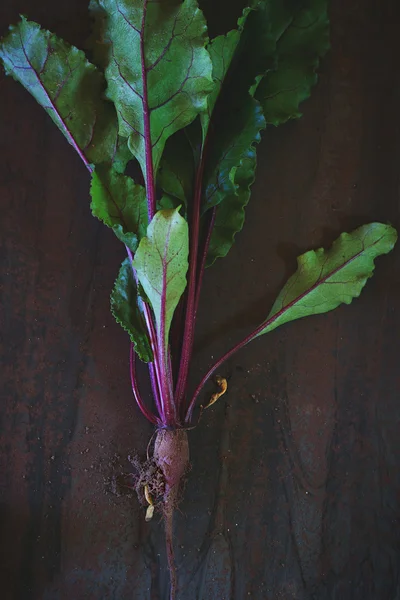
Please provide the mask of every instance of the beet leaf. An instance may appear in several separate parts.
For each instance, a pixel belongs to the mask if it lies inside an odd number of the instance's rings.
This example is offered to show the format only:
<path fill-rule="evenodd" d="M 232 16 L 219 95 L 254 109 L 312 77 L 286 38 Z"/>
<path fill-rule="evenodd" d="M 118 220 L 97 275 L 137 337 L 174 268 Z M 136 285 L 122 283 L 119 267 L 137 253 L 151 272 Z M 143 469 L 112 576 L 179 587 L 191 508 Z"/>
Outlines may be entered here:
<path fill-rule="evenodd" d="M 299 104 L 310 95 L 311 89 L 317 80 L 316 70 L 320 59 L 329 50 L 329 23 L 327 17 L 327 2 L 323 0 L 310 0 L 310 2 L 270 2 L 260 3 L 259 10 L 250 12 L 245 24 L 245 41 L 242 45 L 236 67 L 245 86 L 260 103 L 266 123 L 277 125 L 290 119 L 300 117 Z M 245 209 L 250 197 L 250 188 L 255 179 L 256 159 L 256 147 L 249 147 L 236 169 L 234 184 L 224 197 L 219 193 L 220 200 L 216 209 L 215 222 L 211 236 L 207 262 L 208 267 L 219 257 L 225 256 L 231 247 L 236 234 L 242 229 L 245 218 Z M 214 174 L 214 180 L 208 183 L 207 192 L 212 197 L 219 176 Z M 257 57 L 251 69 L 246 66 L 253 56 Z M 235 110 L 232 110 L 232 120 L 235 116 Z M 296 85 L 292 85 L 289 81 L 296 81 Z M 234 131 L 230 130 L 234 140 Z M 230 127 L 226 125 L 224 131 Z M 224 155 L 224 148 L 220 154 Z"/>
<path fill-rule="evenodd" d="M 175 199 L 174 204 L 175 209 L 179 205 L 183 204 L 186 209 L 193 192 L 194 172 L 195 167 L 193 154 L 188 137 L 184 131 L 179 131 L 168 139 L 164 154 L 161 160 L 160 167 L 158 174 L 158 184 L 167 195 Z"/>
<path fill-rule="evenodd" d="M 35 23 L 22 18 L 18 26 L 11 26 L 9 35 L 0 44 L 0 56 L 8 73 L 25 87 L 46 111 L 82 159 L 86 166 L 90 169 L 90 163 L 110 162 L 114 158 L 117 145 L 117 121 L 114 106 L 102 98 L 105 85 L 104 77 L 96 68 L 88 62 L 83 52 L 61 40 Z"/>
<path fill-rule="evenodd" d="M 317 83 L 317 76 L 316 71 L 321 57 L 325 55 L 330 46 L 329 39 L 329 24 L 326 0 L 308 0 L 297 5 L 290 23 L 283 33 L 277 38 L 276 51 L 277 68 L 271 70 L 263 77 L 257 77 L 252 92 L 262 105 L 267 123 L 278 125 L 290 119 L 300 117 L 299 104 L 309 97 L 312 87 Z"/>
<path fill-rule="evenodd" d="M 277 327 L 291 321 L 308 316 L 327 312 L 333 310 L 342 303 L 350 304 L 353 299 L 359 296 L 368 279 L 374 274 L 374 261 L 378 256 L 386 254 L 392 250 L 397 239 L 397 233 L 393 227 L 379 223 L 372 223 L 361 227 L 350 233 L 342 233 L 329 250 L 320 249 L 309 251 L 297 258 L 298 267 L 296 272 L 288 281 L 280 293 L 272 308 L 264 327 L 258 332 L 257 336 L 271 331 Z"/>
<path fill-rule="evenodd" d="M 108 86 L 107 95 L 115 104 L 118 114 L 120 134 L 129 138 L 129 147 L 140 163 L 149 185 L 154 186 L 153 172 L 156 172 L 166 141 L 172 134 L 190 123 L 206 106 L 207 95 L 212 89 L 211 62 L 205 47 L 207 31 L 205 20 L 195 0 L 152 2 L 144 0 L 98 0 L 106 15 L 105 38 L 110 44 L 109 62 L 106 71 Z"/>
<path fill-rule="evenodd" d="M 206 138 L 211 120 L 213 111 L 224 83 L 241 38 L 246 21 L 251 9 L 248 7 L 243 10 L 243 13 L 238 20 L 238 25 L 237 29 L 232 30 L 225 35 L 218 36 L 212 40 L 207 47 L 212 63 L 212 75 L 214 86 L 207 99 L 207 110 L 200 115 L 203 133 L 203 139 Z"/>
<path fill-rule="evenodd" d="M 135 351 L 141 360 L 145 362 L 149 362 L 153 361 L 153 356 L 144 321 L 140 307 L 140 300 L 138 296 L 137 286 L 134 280 L 131 262 L 129 257 L 123 261 L 111 295 L 111 311 L 115 319 L 129 335 L 134 347 Z"/>
<path fill-rule="evenodd" d="M 216 207 L 215 220 L 212 229 L 206 260 L 206 266 L 210 266 L 217 258 L 226 256 L 233 245 L 235 236 L 242 229 L 245 219 L 245 208 L 249 201 L 251 194 L 250 186 L 254 183 L 256 166 L 256 148 L 250 148 L 237 169 L 235 175 L 235 181 L 236 187 L 235 191 L 227 195 L 220 204 Z"/>
<path fill-rule="evenodd" d="M 308 316 L 329 312 L 343 303 L 350 304 L 353 299 L 359 296 L 368 279 L 374 274 L 374 260 L 379 256 L 389 253 L 393 248 L 397 240 L 397 232 L 392 226 L 379 223 L 371 223 L 360 227 L 351 233 L 342 233 L 329 250 L 320 249 L 309 251 L 297 258 L 298 266 L 297 271 L 288 281 L 279 294 L 265 322 L 221 358 L 208 372 L 196 390 L 189 409 L 187 419 L 190 420 L 196 399 L 205 382 L 230 356 L 256 338 L 288 322 Z"/>
<path fill-rule="evenodd" d="M 148 222 L 146 193 L 143 186 L 135 184 L 132 178 L 119 173 L 112 169 L 99 166 L 92 175 L 91 192 L 92 201 L 91 206 L 92 214 L 113 230 L 116 235 L 132 252 L 136 251 L 139 239 L 145 235 Z"/>
<path fill-rule="evenodd" d="M 186 286 L 186 275 L 188 267 L 188 228 L 186 220 L 179 214 L 179 208 L 168 210 L 161 210 L 157 212 L 148 227 L 147 236 L 141 240 L 133 262 L 133 266 L 151 304 L 155 318 L 157 339 L 158 363 L 161 378 L 160 385 L 162 390 L 168 426 L 176 423 L 177 411 L 173 399 L 173 385 L 168 343 L 170 326 L 174 312 Z"/>

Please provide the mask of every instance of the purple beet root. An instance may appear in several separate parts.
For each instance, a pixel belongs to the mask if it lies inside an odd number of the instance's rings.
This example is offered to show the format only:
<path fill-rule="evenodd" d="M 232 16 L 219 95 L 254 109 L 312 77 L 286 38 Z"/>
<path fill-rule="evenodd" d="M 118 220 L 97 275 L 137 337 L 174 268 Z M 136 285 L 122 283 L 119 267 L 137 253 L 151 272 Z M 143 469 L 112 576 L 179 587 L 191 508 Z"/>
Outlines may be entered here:
<path fill-rule="evenodd" d="M 153 457 L 154 462 L 163 475 L 165 487 L 162 502 L 162 507 L 164 518 L 166 542 L 168 564 L 170 573 L 171 587 L 170 599 L 175 600 L 177 591 L 177 579 L 173 548 L 173 518 L 175 509 L 179 502 L 179 494 L 180 484 L 189 466 L 189 448 L 186 430 L 182 429 L 173 430 L 161 429 L 157 432 L 154 446 Z"/>

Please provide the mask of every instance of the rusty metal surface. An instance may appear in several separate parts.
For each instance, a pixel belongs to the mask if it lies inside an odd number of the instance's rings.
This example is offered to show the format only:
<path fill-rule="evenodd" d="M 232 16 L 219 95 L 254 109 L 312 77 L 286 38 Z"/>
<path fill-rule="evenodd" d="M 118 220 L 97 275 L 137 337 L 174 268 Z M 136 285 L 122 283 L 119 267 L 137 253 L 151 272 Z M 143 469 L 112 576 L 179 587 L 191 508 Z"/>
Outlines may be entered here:
<path fill-rule="evenodd" d="M 152 430 L 136 409 L 130 391 L 127 366 L 128 339 L 109 314 L 108 296 L 123 253 L 116 239 L 89 214 L 88 174 L 64 139 L 33 99 L 11 79 L 0 79 L 1 406 L 1 600 L 166 600 L 168 582 L 161 524 L 147 523 L 135 497 L 111 495 L 106 482 L 132 450 L 144 453 Z M 377 271 L 359 300 L 328 315 L 295 322 L 253 343 L 228 363 L 229 390 L 190 435 L 192 467 L 175 529 L 181 600 L 392 600 L 399 599 L 400 407 L 400 255 L 399 250 L 379 261 Z M 400 143 L 399 8 L 395 0 L 332 1 L 333 49 L 323 66 L 320 82 L 300 121 L 267 133 L 260 149 L 258 176 L 244 229 L 228 258 L 207 273 L 198 330 L 198 351 L 192 374 L 194 384 L 211 361 L 265 315 L 284 279 L 295 269 L 295 257 L 307 248 L 329 243 L 342 231 L 376 218 L 399 226 Z M 0 32 L 22 12 L 78 45 L 88 32 L 85 1 L 9 0 L 0 7 Z"/>

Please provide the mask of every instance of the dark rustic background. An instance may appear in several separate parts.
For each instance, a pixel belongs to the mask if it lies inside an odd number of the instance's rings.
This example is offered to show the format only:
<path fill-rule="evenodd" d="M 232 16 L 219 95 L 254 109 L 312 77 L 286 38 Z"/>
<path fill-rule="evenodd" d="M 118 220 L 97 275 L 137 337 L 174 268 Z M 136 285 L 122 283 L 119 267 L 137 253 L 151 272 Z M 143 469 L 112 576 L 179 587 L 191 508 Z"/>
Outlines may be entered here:
<path fill-rule="evenodd" d="M 112 495 L 107 482 L 114 472 L 127 467 L 126 456 L 134 450 L 144 453 L 151 430 L 132 400 L 127 367 L 128 339 L 109 314 L 108 296 L 124 251 L 116 238 L 89 214 L 88 173 L 55 125 L 22 87 L 0 75 L 1 321 L 1 600 L 166 600 L 168 583 L 161 525 L 156 520 L 147 525 L 135 497 Z M 176 525 L 176 542 L 182 600 L 400 600 L 399 516 L 400 506 L 400 332 L 399 328 L 400 248 L 378 262 L 376 274 L 357 301 L 330 314 L 293 323 L 253 343 L 228 364 L 229 391 L 190 436 L 193 467 Z M 198 355 L 192 366 L 194 383 L 214 358 L 264 316 L 285 279 L 295 268 L 295 257 L 307 248 L 331 243 L 338 233 L 375 219 L 399 224 L 400 108 L 400 10 L 398 0 L 336 0 L 331 2 L 332 51 L 324 62 L 319 83 L 301 121 L 267 132 L 260 148 L 258 175 L 244 230 L 227 259 L 217 263 L 207 275 L 199 324 Z M 0 32 L 22 12 L 80 46 L 89 29 L 85 1 L 3 0 L 0 10 Z M 217 3 L 206 3 L 216 13 Z"/>

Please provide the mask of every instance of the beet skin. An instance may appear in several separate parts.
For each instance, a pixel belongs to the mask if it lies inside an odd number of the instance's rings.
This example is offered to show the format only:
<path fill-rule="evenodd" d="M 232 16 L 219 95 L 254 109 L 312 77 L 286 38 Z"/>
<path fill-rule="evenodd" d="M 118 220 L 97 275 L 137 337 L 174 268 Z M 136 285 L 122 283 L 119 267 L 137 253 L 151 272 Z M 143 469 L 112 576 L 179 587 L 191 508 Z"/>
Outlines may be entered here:
<path fill-rule="evenodd" d="M 164 493 L 162 505 L 164 518 L 166 541 L 167 554 L 171 583 L 171 589 L 170 600 L 175 600 L 177 591 L 177 580 L 173 548 L 173 519 L 174 511 L 178 504 L 180 484 L 187 470 L 189 463 L 189 448 L 186 430 L 180 429 L 175 430 L 161 429 L 157 432 L 154 446 L 153 459 L 155 463 L 162 473 L 164 478 Z"/>

